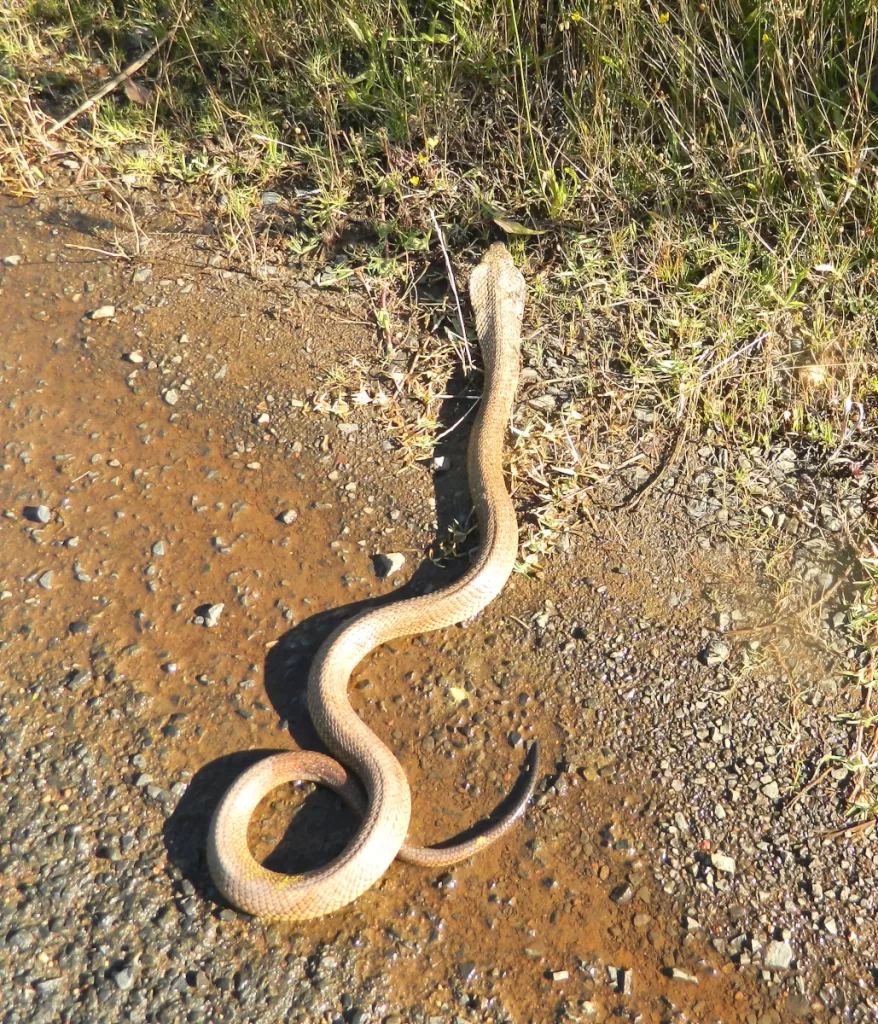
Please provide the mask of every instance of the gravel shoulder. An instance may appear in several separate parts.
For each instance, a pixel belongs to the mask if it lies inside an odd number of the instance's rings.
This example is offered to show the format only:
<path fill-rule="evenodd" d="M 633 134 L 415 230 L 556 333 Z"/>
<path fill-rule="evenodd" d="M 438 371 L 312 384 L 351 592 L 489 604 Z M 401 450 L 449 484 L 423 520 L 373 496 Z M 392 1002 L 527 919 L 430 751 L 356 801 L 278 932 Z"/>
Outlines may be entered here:
<path fill-rule="evenodd" d="M 322 398 L 329 369 L 374 363 L 369 296 L 274 271 L 261 281 L 229 269 L 187 219 L 156 211 L 149 248 L 133 261 L 106 256 L 120 216 L 100 199 L 0 204 L 0 360 L 5 421 L 0 500 L 0 770 L 4 780 L 0 856 L 0 965 L 11 983 L 2 1021 L 517 1022 L 630 1020 L 748 1022 L 874 1020 L 878 1011 L 875 834 L 844 827 L 852 725 L 864 699 L 855 681 L 864 653 L 845 631 L 845 538 L 871 505 L 873 475 L 830 481 L 782 445 L 739 451 L 708 443 L 682 453 L 635 508 L 612 507 L 644 479 L 623 466 L 589 516 L 562 536 L 541 576 L 515 575 L 500 599 L 473 623 L 387 646 L 362 663 L 352 679 L 353 702 L 366 721 L 397 750 L 412 783 L 417 837 L 432 843 L 468 828 L 495 808 L 516 781 L 527 743 L 538 736 L 546 754 L 537 798 L 522 827 L 485 856 L 438 876 L 399 864 L 355 906 L 322 922 L 265 926 L 225 906 L 212 888 L 203 856 L 207 821 L 226 784 L 260 751 L 315 744 L 301 696 L 309 659 L 330 630 L 360 604 L 445 585 L 468 561 L 425 557 L 469 513 L 463 469 L 468 401 L 463 385 L 441 411 L 446 438 L 432 462 L 403 459 L 392 425 L 373 402 L 339 417 Z M 255 852 L 288 871 L 317 866 L 344 846 L 354 822 L 331 796 L 288 786 L 263 804 L 250 836 Z"/>

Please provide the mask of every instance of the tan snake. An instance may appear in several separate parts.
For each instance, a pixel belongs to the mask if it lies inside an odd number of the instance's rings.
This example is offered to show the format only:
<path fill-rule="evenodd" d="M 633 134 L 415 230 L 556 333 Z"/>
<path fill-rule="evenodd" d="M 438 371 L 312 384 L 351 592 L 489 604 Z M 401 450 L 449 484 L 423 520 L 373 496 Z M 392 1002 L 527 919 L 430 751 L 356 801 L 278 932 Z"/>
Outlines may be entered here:
<path fill-rule="evenodd" d="M 458 862 L 502 836 L 525 811 L 537 777 L 536 744 L 532 745 L 530 778 L 522 796 L 503 819 L 473 840 L 442 848 L 420 848 L 405 843 L 411 816 L 411 797 L 407 779 L 396 757 L 358 717 L 348 700 L 347 689 L 352 670 L 370 651 L 393 639 L 453 625 L 474 616 L 502 590 L 512 570 L 518 549 L 516 516 L 502 476 L 501 451 L 519 374 L 521 325 L 526 286 L 505 245 L 492 244 L 471 276 L 470 293 L 485 369 L 483 396 L 468 447 L 468 478 L 483 538 L 476 561 L 463 577 L 443 590 L 362 612 L 333 632 L 318 651 L 308 677 L 308 707 L 318 734 L 338 760 L 312 752 L 288 752 L 267 757 L 243 773 L 224 795 L 212 819 L 208 840 L 208 865 L 216 886 L 230 902 L 249 913 L 268 919 L 302 920 L 321 916 L 349 904 L 378 880 L 396 857 L 420 865 L 443 866 Z M 262 867 L 250 853 L 247 840 L 248 822 L 262 798 L 275 787 L 292 780 L 315 781 L 331 787 L 364 816 L 348 847 L 327 866 L 296 876 L 281 874 Z"/>

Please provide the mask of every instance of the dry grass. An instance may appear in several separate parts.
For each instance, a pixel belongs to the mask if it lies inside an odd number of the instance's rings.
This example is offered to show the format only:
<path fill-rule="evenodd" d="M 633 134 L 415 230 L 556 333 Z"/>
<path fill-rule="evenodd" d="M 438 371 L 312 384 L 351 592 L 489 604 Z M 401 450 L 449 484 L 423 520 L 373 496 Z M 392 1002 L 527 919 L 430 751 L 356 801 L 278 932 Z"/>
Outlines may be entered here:
<path fill-rule="evenodd" d="M 574 2 L 546 8 L 535 0 L 410 3 L 400 0 L 307 0 L 292 7 L 267 0 L 161 9 L 148 0 L 128 5 L 124 16 L 107 0 L 11 0 L 0 16 L 0 173 L 9 188 L 39 192 L 50 161 L 70 150 L 80 164 L 76 179 L 122 173 L 133 206 L 139 191 L 179 184 L 214 198 L 219 232 L 228 253 L 254 273 L 266 261 L 298 262 L 327 283 L 352 278 L 368 289 L 381 342 L 410 315 L 418 284 L 446 273 L 436 228 L 461 265 L 472 264 L 496 222 L 509 230 L 530 285 L 526 357 L 537 378 L 527 383 L 511 464 L 520 498 L 532 511 L 533 533 L 524 549 L 535 563 L 582 513 L 596 487 L 648 479 L 683 436 L 739 450 L 783 440 L 830 472 L 871 458 L 878 375 L 876 371 L 876 102 L 872 93 L 878 25 L 868 3 L 815 0 L 797 6 L 778 0 L 748 5 Z M 336 385 L 330 403 L 379 400 L 413 456 L 427 456 L 454 347 L 435 344 L 436 333 L 461 331 L 454 308 L 430 311 L 428 352 L 409 346 L 404 389 L 419 411 L 401 410 L 399 383 L 384 398 Z M 50 127 L 173 26 L 177 32 L 125 91 L 117 89 L 54 136 Z M 265 216 L 261 197 L 270 188 L 285 197 L 275 216 Z"/>

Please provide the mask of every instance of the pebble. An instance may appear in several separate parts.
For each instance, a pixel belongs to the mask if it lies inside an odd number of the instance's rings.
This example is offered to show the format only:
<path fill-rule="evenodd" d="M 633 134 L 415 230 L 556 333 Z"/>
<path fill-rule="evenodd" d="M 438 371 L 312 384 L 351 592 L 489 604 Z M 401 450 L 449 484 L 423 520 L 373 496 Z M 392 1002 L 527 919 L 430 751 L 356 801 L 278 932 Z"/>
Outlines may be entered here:
<path fill-rule="evenodd" d="M 299 518 L 299 513 L 294 509 L 285 509 L 278 517 L 279 521 L 285 525 L 292 525 Z"/>
<path fill-rule="evenodd" d="M 166 403 L 171 406 L 175 406 L 179 400 L 179 394 L 177 390 L 173 389 L 168 389 L 163 393 L 163 398 Z"/>
<path fill-rule="evenodd" d="M 404 554 L 397 552 L 378 554 L 374 556 L 374 565 L 376 573 L 380 579 L 386 578 L 398 572 L 404 565 L 406 560 Z"/>
<path fill-rule="evenodd" d="M 113 972 L 111 976 L 118 989 L 122 991 L 129 991 L 134 985 L 135 979 L 135 975 L 134 971 L 131 967 L 125 966 Z"/>
<path fill-rule="evenodd" d="M 3 257 L 3 263 L 4 265 L 13 267 L 17 266 L 21 263 L 22 259 L 21 255 L 14 254 Z"/>
<path fill-rule="evenodd" d="M 149 281 L 152 277 L 153 272 L 151 267 L 143 266 L 135 269 L 131 279 L 134 284 L 143 284 Z"/>
<path fill-rule="evenodd" d="M 144 362 L 144 357 L 139 350 L 134 350 L 126 354 L 125 359 L 132 364 L 139 365 Z"/>
<path fill-rule="evenodd" d="M 41 995 L 48 995 L 53 994 L 59 991 L 62 985 L 63 979 L 59 976 L 41 979 L 33 983 L 36 991 Z"/>
<path fill-rule="evenodd" d="M 569 972 L 566 970 L 551 971 L 551 977 L 552 981 L 557 982 L 561 982 L 569 980 Z"/>
<path fill-rule="evenodd" d="M 458 964 L 456 972 L 458 977 L 461 982 L 466 983 L 470 982 L 476 977 L 476 969 L 474 961 L 465 961 Z"/>
<path fill-rule="evenodd" d="M 28 506 L 24 508 L 23 513 L 27 520 L 44 525 L 49 524 L 51 517 L 51 511 L 47 506 L 42 504 L 37 506 Z"/>
<path fill-rule="evenodd" d="M 770 970 L 786 970 L 790 967 L 793 957 L 793 952 L 789 943 L 782 940 L 772 940 L 766 945 L 763 957 L 763 963 L 766 968 Z"/>
<path fill-rule="evenodd" d="M 705 647 L 699 655 L 701 661 L 708 667 L 717 667 L 723 664 L 729 658 L 731 651 L 730 646 L 724 641 L 717 639 L 712 639 Z"/>
<path fill-rule="evenodd" d="M 204 620 L 205 627 L 212 628 L 217 626 L 221 615 L 225 607 L 224 603 L 211 604 L 205 613 Z"/>
<path fill-rule="evenodd" d="M 164 540 L 159 540 L 152 545 L 151 550 L 153 556 L 160 557 L 164 556 L 166 553 L 166 546 Z"/>
<path fill-rule="evenodd" d="M 669 976 L 674 980 L 696 985 L 698 984 L 698 978 L 694 975 L 679 968 L 672 968 L 669 973 Z"/>
<path fill-rule="evenodd" d="M 718 871 L 729 874 L 734 874 L 736 865 L 734 858 L 716 850 L 711 856 L 711 864 Z"/>
<path fill-rule="evenodd" d="M 89 318 L 94 321 L 109 319 L 115 316 L 116 312 L 116 307 L 112 305 L 102 305 L 89 313 Z"/>
<path fill-rule="evenodd" d="M 74 672 L 68 679 L 66 685 L 68 690 L 72 692 L 76 692 L 83 688 L 87 683 L 91 681 L 92 677 L 90 670 L 84 669 Z"/>
<path fill-rule="evenodd" d="M 48 590 L 52 589 L 53 578 L 54 574 L 54 570 L 47 570 L 40 575 L 38 579 L 38 583 L 41 588 Z"/>

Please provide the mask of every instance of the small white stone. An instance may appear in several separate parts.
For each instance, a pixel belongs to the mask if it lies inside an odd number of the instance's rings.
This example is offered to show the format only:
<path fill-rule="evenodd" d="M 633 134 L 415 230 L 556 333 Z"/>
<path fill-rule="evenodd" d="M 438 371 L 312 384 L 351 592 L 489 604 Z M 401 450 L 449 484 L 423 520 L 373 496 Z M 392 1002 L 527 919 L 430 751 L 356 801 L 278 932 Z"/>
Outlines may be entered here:
<path fill-rule="evenodd" d="M 141 352 L 135 349 L 134 351 L 127 353 L 125 357 L 127 361 L 133 364 L 138 365 L 144 363 L 144 358 Z"/>
<path fill-rule="evenodd" d="M 386 578 L 394 574 L 400 570 L 405 563 L 405 557 L 402 553 L 396 552 L 391 553 L 381 554 L 375 555 L 377 575 L 381 578 Z"/>
<path fill-rule="evenodd" d="M 734 874 L 736 865 L 734 858 L 718 851 L 711 854 L 711 865 L 718 871 L 729 874 Z"/>
<path fill-rule="evenodd" d="M 220 616 L 224 609 L 224 603 L 217 603 L 219 604 L 214 604 L 209 607 L 204 618 L 204 623 L 206 627 L 211 628 L 216 627 L 218 624 Z"/>
<path fill-rule="evenodd" d="M 769 942 L 765 948 L 763 963 L 766 968 L 772 970 L 786 970 L 790 967 L 793 957 L 793 952 L 789 942 L 774 940 Z"/>
<path fill-rule="evenodd" d="M 172 406 L 176 405 L 179 399 L 179 393 L 174 389 L 168 389 L 163 396 L 164 400 L 168 405 Z"/>
<path fill-rule="evenodd" d="M 22 260 L 22 255 L 10 255 L 3 258 L 3 264 L 7 266 L 18 266 Z"/>
<path fill-rule="evenodd" d="M 695 975 L 678 968 L 672 968 L 671 973 L 671 979 L 691 984 L 698 985 L 698 979 Z"/>
<path fill-rule="evenodd" d="M 89 314 L 89 318 L 94 321 L 97 320 L 109 319 L 115 316 L 116 310 L 115 306 L 111 305 L 102 305 Z"/>

